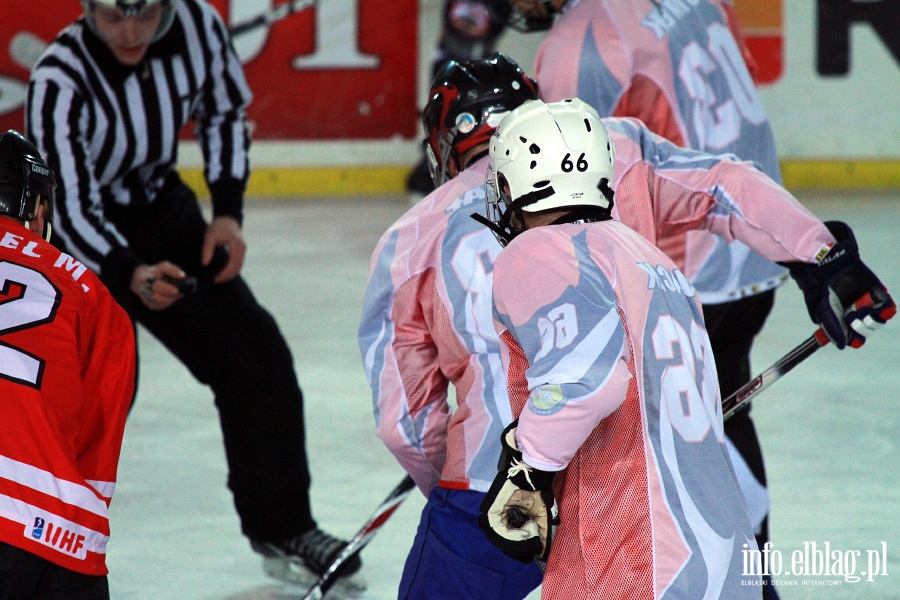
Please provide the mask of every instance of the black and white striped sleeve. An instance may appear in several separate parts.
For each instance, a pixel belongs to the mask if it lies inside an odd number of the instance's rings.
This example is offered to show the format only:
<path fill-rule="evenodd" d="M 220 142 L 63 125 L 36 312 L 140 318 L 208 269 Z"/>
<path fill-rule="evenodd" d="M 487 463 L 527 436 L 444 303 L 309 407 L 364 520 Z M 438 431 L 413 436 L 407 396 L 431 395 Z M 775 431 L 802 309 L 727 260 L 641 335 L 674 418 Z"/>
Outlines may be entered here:
<path fill-rule="evenodd" d="M 211 195 L 214 216 L 229 215 L 241 220 L 244 193 L 249 176 L 249 152 L 250 138 L 247 124 L 246 109 L 253 98 L 241 64 L 224 24 L 216 11 L 206 3 L 191 5 L 194 20 L 187 27 L 198 25 L 197 34 L 202 41 L 197 52 L 193 53 L 192 60 L 202 60 L 210 71 L 192 116 L 197 123 L 196 132 L 205 161 L 205 175 Z M 192 32 L 186 32 L 189 39 Z"/>
<path fill-rule="evenodd" d="M 127 241 L 104 215 L 100 185 L 96 176 L 97 165 L 90 150 L 90 133 L 98 127 L 96 116 L 90 109 L 83 92 L 85 79 L 91 76 L 89 70 L 83 68 L 81 49 L 66 38 L 52 46 L 32 75 L 26 102 L 26 131 L 57 176 L 54 233 L 77 258 L 90 269 L 105 276 L 130 280 L 131 274 L 139 262 L 128 248 Z"/>

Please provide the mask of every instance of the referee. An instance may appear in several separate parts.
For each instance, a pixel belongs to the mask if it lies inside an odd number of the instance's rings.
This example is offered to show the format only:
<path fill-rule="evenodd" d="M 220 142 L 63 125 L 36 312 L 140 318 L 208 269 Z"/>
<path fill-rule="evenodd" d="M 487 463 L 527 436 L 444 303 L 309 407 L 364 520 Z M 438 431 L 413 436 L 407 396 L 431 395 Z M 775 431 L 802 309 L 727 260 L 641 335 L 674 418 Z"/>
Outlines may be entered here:
<path fill-rule="evenodd" d="M 58 176 L 55 228 L 55 243 L 98 274 L 133 320 L 142 324 L 213 391 L 223 433 L 231 489 L 242 528 L 270 575 L 302 584 L 314 582 L 346 543 L 318 529 L 311 512 L 301 393 L 289 349 L 274 319 L 256 300 L 240 274 L 246 247 L 241 231 L 243 197 L 249 173 L 246 110 L 251 92 L 220 15 L 204 0 L 83 0 L 84 15 L 57 35 L 32 72 L 26 106 L 27 132 Z M 195 194 L 180 181 L 175 169 L 179 131 L 192 120 L 205 158 L 205 175 L 212 198 L 212 222 L 204 221 Z M 351 584 L 361 564 L 357 557 L 344 568 L 345 582 Z"/>

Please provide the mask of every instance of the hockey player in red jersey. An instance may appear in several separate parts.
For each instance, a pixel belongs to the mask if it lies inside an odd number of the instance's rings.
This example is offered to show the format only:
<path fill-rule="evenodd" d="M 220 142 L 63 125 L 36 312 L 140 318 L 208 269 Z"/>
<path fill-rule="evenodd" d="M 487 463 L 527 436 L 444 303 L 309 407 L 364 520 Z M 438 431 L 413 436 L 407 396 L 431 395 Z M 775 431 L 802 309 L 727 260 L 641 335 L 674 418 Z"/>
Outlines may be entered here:
<path fill-rule="evenodd" d="M 0 598 L 90 600 L 109 599 L 105 548 L 110 534 L 108 509 L 113 492 L 126 417 L 134 389 L 135 342 L 131 321 L 92 271 L 48 243 L 51 231 L 55 177 L 33 144 L 14 130 L 0 135 L 0 400 L 0 422 L 4 423 L 0 443 Z"/>

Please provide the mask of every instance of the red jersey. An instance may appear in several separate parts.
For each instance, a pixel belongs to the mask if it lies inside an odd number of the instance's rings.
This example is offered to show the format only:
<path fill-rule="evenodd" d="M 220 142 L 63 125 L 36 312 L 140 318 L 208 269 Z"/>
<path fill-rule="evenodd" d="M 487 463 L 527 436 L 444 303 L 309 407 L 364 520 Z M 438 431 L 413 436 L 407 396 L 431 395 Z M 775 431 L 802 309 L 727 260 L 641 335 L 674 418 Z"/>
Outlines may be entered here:
<path fill-rule="evenodd" d="M 0 422 L 4 423 L 0 443 L 0 540 L 71 570 L 91 575 L 107 575 L 105 556 L 109 532 L 108 509 L 113 491 L 126 418 L 134 390 L 135 368 L 135 340 L 132 322 L 92 271 L 13 220 L 0 217 Z"/>

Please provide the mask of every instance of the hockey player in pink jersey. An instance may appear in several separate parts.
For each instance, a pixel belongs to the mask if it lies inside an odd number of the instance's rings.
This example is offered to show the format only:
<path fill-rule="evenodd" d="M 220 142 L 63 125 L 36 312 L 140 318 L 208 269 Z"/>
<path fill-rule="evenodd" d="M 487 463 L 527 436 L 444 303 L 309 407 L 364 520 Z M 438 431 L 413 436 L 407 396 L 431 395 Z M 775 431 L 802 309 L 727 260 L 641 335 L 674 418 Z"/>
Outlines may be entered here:
<path fill-rule="evenodd" d="M 519 600 L 541 584 L 541 573 L 537 566 L 513 561 L 487 542 L 478 525 L 479 506 L 496 472 L 499 434 L 511 420 L 498 339 L 491 320 L 491 270 L 500 247 L 491 233 L 469 217 L 473 211 L 483 211 L 488 140 L 504 114 L 538 95 L 534 83 L 515 63 L 501 54 L 463 63 L 449 61 L 435 76 L 423 117 L 430 170 L 438 189 L 416 204 L 385 233 L 373 254 L 359 332 L 359 342 L 367 375 L 373 391 L 377 432 L 428 500 L 399 584 L 399 600 L 485 599 Z M 457 409 L 452 412 L 448 385 L 453 384 Z"/>
<path fill-rule="evenodd" d="M 542 100 L 549 102 L 578 97 L 596 109 L 601 116 L 638 117 L 653 131 L 678 145 L 718 154 L 730 153 L 753 163 L 779 185 L 782 181 L 773 133 L 746 62 L 751 59 L 730 0 L 653 0 L 556 0 L 546 3 L 535 0 L 510 0 L 518 12 L 552 25 L 536 55 L 534 74 L 540 86 Z M 774 302 L 775 289 L 787 279 L 787 270 L 743 245 L 706 232 L 694 231 L 660 241 L 660 247 L 672 258 L 698 291 L 717 362 L 722 393 L 725 398 L 752 378 L 750 357 L 753 340 L 762 328 Z M 747 406 L 726 423 L 726 435 L 760 547 L 768 540 L 769 499 L 762 450 Z"/>
<path fill-rule="evenodd" d="M 535 96 L 528 80 L 508 58 L 500 56 L 485 60 L 449 64 L 435 80 L 423 120 L 438 190 L 407 212 L 384 234 L 373 255 L 359 332 L 360 347 L 372 391 L 379 436 L 429 498 L 401 585 L 400 598 L 464 598 L 483 599 L 486 590 L 501 590 L 501 584 L 479 578 L 500 564 L 482 549 L 484 539 L 477 527 L 478 507 L 496 473 L 500 433 L 511 420 L 504 373 L 500 361 L 500 344 L 491 322 L 491 289 L 493 262 L 501 247 L 492 236 L 468 217 L 474 212 L 483 214 L 487 144 L 502 115 Z M 732 239 L 742 239 L 772 259 L 813 264 L 820 249 L 835 241 L 824 225 L 785 191 L 748 163 L 673 146 L 633 119 L 606 119 L 606 124 L 617 147 L 615 188 L 622 191 L 615 215 L 652 242 L 672 233 L 695 228 L 712 229 Z M 505 599 L 524 588 L 506 584 L 498 594 Z M 527 590 L 538 585 L 531 572 L 518 583 Z M 448 388 L 453 384 L 458 409 L 454 411 Z M 758 198 L 759 207 L 743 210 L 751 198 Z"/>
<path fill-rule="evenodd" d="M 504 453 L 501 468 L 484 501 L 480 521 L 490 540 L 511 557 L 547 561 L 542 597 L 564 599 L 629 598 L 760 598 L 760 578 L 743 574 L 742 552 L 756 542 L 725 442 L 716 369 L 697 292 L 671 260 L 642 236 L 613 217 L 614 148 L 597 112 L 577 99 L 557 103 L 529 102 L 506 117 L 491 140 L 487 208 L 492 228 L 507 247 L 495 260 L 493 292 L 495 326 L 502 340 L 514 421 L 502 434 Z M 833 337 L 845 335 L 843 308 L 865 291 L 876 299 L 877 310 L 847 317 L 854 329 L 875 328 L 894 313 L 893 303 L 875 276 L 859 260 L 850 230 L 833 225 L 840 240 L 822 245 L 819 265 L 790 263 L 812 312 L 825 323 L 835 316 L 842 321 Z M 777 260 L 779 238 L 771 237 L 770 252 Z M 835 294 L 841 303 L 829 309 L 823 305 Z M 625 195 L 640 188 L 623 186 L 616 191 Z"/>

